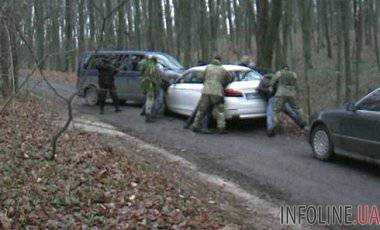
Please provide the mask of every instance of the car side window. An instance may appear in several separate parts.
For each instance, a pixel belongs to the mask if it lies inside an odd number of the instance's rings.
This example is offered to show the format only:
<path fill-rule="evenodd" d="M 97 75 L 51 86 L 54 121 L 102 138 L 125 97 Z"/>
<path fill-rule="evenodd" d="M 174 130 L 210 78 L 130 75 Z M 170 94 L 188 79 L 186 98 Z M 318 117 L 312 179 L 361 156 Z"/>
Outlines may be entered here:
<path fill-rule="evenodd" d="M 203 83 L 202 76 L 202 72 L 193 72 L 186 74 L 184 77 L 184 83 L 194 84 L 198 84 Z"/>
<path fill-rule="evenodd" d="M 135 54 L 131 55 L 130 60 L 131 58 L 130 66 L 129 70 L 134 71 L 139 71 L 138 66 L 139 62 L 143 60 L 145 58 L 144 55 L 140 55 Z"/>
<path fill-rule="evenodd" d="M 127 55 L 122 55 L 124 56 L 120 56 L 118 59 L 118 68 L 119 68 L 124 71 L 126 71 L 130 70 L 130 63 L 129 56 Z"/>
<path fill-rule="evenodd" d="M 373 111 L 380 112 L 380 90 L 378 90 L 368 96 L 358 103 L 357 108 L 359 110 Z"/>

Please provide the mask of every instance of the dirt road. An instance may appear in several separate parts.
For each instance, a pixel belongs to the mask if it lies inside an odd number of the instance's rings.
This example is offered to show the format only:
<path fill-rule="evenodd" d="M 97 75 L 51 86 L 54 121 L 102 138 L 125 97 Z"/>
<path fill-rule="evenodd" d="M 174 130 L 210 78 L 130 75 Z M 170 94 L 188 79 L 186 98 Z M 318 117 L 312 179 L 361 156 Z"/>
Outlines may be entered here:
<path fill-rule="evenodd" d="M 347 205 L 368 204 L 380 204 L 380 167 L 340 157 L 331 162 L 322 162 L 311 157 L 311 150 L 305 138 L 286 135 L 281 135 L 271 139 L 266 137 L 264 125 L 252 121 L 235 123 L 230 127 L 228 135 L 205 135 L 195 134 L 188 130 L 181 129 L 185 119 L 178 117 L 165 117 L 152 124 L 146 124 L 140 114 L 140 107 L 123 106 L 123 113 L 115 114 L 112 107 L 107 107 L 106 115 L 98 115 L 98 109 L 82 105 L 76 107 L 80 113 L 93 114 L 102 120 L 118 127 L 125 132 L 138 137 L 148 142 L 159 145 L 184 158 L 198 165 L 202 171 L 224 177 L 238 184 L 248 191 L 273 202 L 280 203 L 284 202 L 293 204 L 297 203 L 314 204 L 343 204 Z M 73 91 L 73 87 L 65 85 L 56 85 L 59 91 L 66 93 Z"/>

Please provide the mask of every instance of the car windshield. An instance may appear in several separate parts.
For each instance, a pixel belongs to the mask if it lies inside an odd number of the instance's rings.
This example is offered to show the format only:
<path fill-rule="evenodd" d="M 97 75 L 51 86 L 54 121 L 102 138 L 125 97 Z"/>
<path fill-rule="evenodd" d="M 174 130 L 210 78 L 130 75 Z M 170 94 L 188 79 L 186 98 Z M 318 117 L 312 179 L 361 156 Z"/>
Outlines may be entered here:
<path fill-rule="evenodd" d="M 257 72 L 252 70 L 252 71 L 247 72 L 245 71 L 235 72 L 235 77 L 234 75 L 235 81 L 249 81 L 260 80 L 262 79 L 262 75 Z"/>
<path fill-rule="evenodd" d="M 156 54 L 155 56 L 160 60 L 158 61 L 163 63 L 162 64 L 171 69 L 174 70 L 184 69 L 184 67 L 173 57 L 169 55 Z"/>

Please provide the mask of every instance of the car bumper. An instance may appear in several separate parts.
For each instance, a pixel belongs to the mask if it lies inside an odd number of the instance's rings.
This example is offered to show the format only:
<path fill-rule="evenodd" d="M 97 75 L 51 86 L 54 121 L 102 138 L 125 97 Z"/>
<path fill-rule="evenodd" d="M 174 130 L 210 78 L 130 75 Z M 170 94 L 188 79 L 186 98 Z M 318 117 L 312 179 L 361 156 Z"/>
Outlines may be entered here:
<path fill-rule="evenodd" d="M 226 107 L 226 119 L 250 119 L 261 118 L 266 117 L 266 103 L 263 99 L 248 100 L 244 98 L 227 98 L 225 99 Z"/>

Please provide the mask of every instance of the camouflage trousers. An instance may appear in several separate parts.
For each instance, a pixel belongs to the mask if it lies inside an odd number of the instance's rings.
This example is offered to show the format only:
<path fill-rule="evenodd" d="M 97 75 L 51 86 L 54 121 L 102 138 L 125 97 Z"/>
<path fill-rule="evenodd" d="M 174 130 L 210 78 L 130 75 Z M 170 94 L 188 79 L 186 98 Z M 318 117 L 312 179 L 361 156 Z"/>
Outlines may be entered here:
<path fill-rule="evenodd" d="M 116 91 L 116 89 L 112 88 L 100 88 L 98 91 L 98 98 L 101 111 L 104 111 L 104 109 L 106 102 L 107 97 L 107 93 L 109 93 L 115 107 L 117 110 L 119 107 L 119 100 Z"/>
<path fill-rule="evenodd" d="M 201 129 L 205 117 L 208 113 L 208 111 L 212 111 L 212 116 L 216 119 L 217 123 L 217 128 L 220 130 L 224 130 L 226 125 L 225 120 L 225 113 L 224 98 L 220 96 L 202 94 L 201 98 L 198 105 L 198 111 L 195 117 L 194 122 L 192 126 L 197 129 Z"/>
<path fill-rule="evenodd" d="M 278 127 L 280 124 L 280 120 L 281 112 L 283 112 L 289 116 L 300 128 L 304 128 L 306 126 L 306 122 L 302 120 L 302 114 L 301 116 L 300 110 L 295 101 L 293 97 L 274 97 L 273 100 L 272 104 L 273 108 L 273 119 L 274 127 Z"/>
<path fill-rule="evenodd" d="M 145 110 L 145 115 L 148 116 L 153 116 L 155 115 L 154 111 L 154 107 L 156 98 L 156 96 L 155 92 L 148 92 L 146 93 Z"/>

